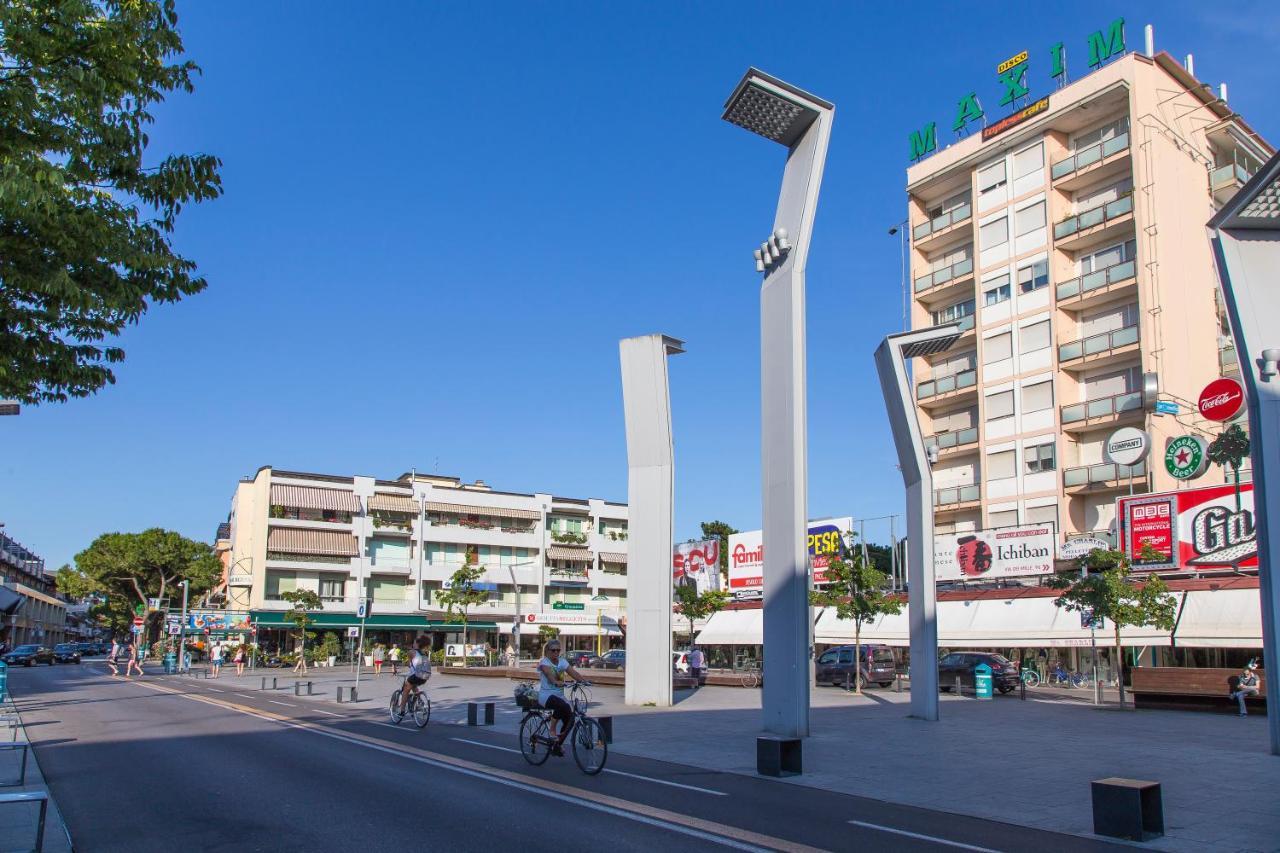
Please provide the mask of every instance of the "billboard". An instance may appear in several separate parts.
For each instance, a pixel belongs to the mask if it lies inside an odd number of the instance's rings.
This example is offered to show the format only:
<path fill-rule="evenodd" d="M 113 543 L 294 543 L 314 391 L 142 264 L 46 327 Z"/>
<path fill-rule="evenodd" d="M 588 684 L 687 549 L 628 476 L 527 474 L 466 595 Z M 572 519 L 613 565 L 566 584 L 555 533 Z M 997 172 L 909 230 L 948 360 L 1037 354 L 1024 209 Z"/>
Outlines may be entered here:
<path fill-rule="evenodd" d="M 1241 483 L 1240 505 L 1237 509 L 1234 485 L 1224 485 L 1121 498 L 1116 501 L 1121 548 L 1129 558 L 1135 570 L 1175 569 L 1188 570 L 1259 568 L 1252 483 Z M 1154 559 L 1142 560 L 1143 545 L 1148 545 L 1157 553 Z"/>
<path fill-rule="evenodd" d="M 673 547 L 673 586 L 691 585 L 696 587 L 699 594 L 720 589 L 719 559 L 720 551 L 720 544 L 718 539 L 678 544 Z"/>
<path fill-rule="evenodd" d="M 191 610 L 188 614 L 188 630 L 196 632 L 207 630 L 214 632 L 239 631 L 248 631 L 250 627 L 249 613 L 241 611 L 225 611 Z"/>
<path fill-rule="evenodd" d="M 1050 524 L 1043 524 L 935 536 L 935 572 L 937 581 L 977 580 L 1053 573 L 1056 547 L 1055 527 Z"/>
<path fill-rule="evenodd" d="M 737 599 L 758 599 L 762 597 L 764 548 L 762 530 L 732 534 L 729 538 L 728 580 L 730 593 Z M 846 546 L 852 526 L 852 517 L 811 520 L 807 533 L 807 543 L 814 583 L 826 583 L 825 569 L 833 556 L 839 555 Z"/>

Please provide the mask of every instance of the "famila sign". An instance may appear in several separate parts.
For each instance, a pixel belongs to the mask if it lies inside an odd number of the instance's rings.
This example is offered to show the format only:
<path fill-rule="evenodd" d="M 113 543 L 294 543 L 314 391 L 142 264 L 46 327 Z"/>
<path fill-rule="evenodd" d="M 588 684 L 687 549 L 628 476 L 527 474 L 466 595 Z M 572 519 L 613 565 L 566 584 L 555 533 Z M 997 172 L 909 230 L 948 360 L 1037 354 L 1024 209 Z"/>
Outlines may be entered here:
<path fill-rule="evenodd" d="M 989 124 L 976 91 L 971 91 L 958 100 L 951 128 L 957 135 L 965 135 L 975 123 L 982 122 L 982 140 L 986 141 L 1026 121 L 1049 108 L 1049 99 L 1047 95 L 1027 104 L 1031 94 L 1028 74 L 1034 59 L 1029 51 L 1023 50 L 996 65 L 996 76 L 1001 89 L 1000 107 L 1015 105 L 1015 111 Z M 1098 68 L 1114 56 L 1123 56 L 1125 52 L 1124 18 L 1117 18 L 1104 29 L 1096 31 L 1087 38 L 1089 68 Z M 937 122 L 931 122 L 922 128 L 911 133 L 909 138 L 912 161 L 920 160 L 937 150 Z M 1063 41 L 1050 46 L 1047 52 L 1049 75 L 1059 88 L 1067 82 L 1067 51 Z"/>

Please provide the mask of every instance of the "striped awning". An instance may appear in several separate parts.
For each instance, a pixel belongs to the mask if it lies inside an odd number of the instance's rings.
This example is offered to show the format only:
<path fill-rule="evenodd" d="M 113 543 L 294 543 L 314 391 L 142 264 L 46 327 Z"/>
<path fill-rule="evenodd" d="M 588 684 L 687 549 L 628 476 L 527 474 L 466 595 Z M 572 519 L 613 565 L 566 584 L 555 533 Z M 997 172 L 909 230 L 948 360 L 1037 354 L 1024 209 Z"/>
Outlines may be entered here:
<path fill-rule="evenodd" d="M 267 550 L 273 552 L 296 554 L 340 556 L 358 556 L 358 540 L 350 534 L 333 531 L 312 530 L 301 528 L 289 528 L 271 527 L 268 532 Z"/>
<path fill-rule="evenodd" d="M 359 500 L 355 494 L 344 490 L 306 487 L 284 484 L 271 484 L 271 505 L 278 506 L 357 513 L 361 511 Z"/>
<path fill-rule="evenodd" d="M 471 515 L 530 520 L 538 520 L 542 515 L 540 511 L 498 507 L 431 502 L 427 502 L 426 511 L 432 512 L 462 515 Z"/>
<path fill-rule="evenodd" d="M 417 515 L 419 511 L 418 505 L 410 496 L 375 493 L 369 498 L 368 507 L 370 511 L 382 511 L 408 513 Z"/>
<path fill-rule="evenodd" d="M 622 564 L 627 564 L 627 553 L 601 552 L 600 555 L 602 561 L 607 563 Z"/>
<path fill-rule="evenodd" d="M 546 554 L 547 558 L 552 559 L 585 562 L 589 562 L 593 559 L 591 552 L 584 548 L 574 548 L 559 546 L 552 546 L 547 549 Z"/>

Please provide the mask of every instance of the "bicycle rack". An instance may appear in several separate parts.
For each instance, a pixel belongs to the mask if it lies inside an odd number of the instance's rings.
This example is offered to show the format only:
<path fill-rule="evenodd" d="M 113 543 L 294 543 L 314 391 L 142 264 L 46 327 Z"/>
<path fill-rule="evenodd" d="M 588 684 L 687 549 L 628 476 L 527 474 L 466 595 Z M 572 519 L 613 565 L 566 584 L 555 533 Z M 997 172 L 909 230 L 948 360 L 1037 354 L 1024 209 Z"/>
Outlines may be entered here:
<path fill-rule="evenodd" d="M 46 822 L 48 803 L 48 794 L 44 791 L 32 791 L 0 794 L 0 805 L 35 802 L 39 803 L 35 842 L 31 850 L 40 852 L 43 848 L 44 833 Z"/>

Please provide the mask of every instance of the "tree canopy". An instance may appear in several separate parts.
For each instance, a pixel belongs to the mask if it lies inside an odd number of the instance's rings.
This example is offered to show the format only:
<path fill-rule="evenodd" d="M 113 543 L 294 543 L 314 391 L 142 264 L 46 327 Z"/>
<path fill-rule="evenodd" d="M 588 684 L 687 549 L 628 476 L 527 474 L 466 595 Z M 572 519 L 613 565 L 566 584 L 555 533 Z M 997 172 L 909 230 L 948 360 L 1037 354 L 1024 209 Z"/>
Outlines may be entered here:
<path fill-rule="evenodd" d="M 885 589 L 889 582 L 889 575 L 864 562 L 860 550 L 851 546 L 847 552 L 848 558 L 838 557 L 831 560 L 826 569 L 826 584 L 823 589 L 810 591 L 810 603 L 817 607 L 833 607 L 840 619 L 853 621 L 855 628 L 855 658 L 861 667 L 861 626 L 883 614 L 899 614 L 904 604 L 900 598 L 890 596 Z M 854 692 L 861 692 L 861 679 L 860 670 L 854 673 Z"/>
<path fill-rule="evenodd" d="M 146 155 L 153 108 L 175 89 L 190 92 L 199 67 L 185 59 L 173 0 L 28 0 L 0 4 L 0 181 L 0 395 L 32 404 L 88 396 L 115 380 L 112 367 L 126 356 L 112 340 L 157 302 L 174 302 L 206 288 L 194 262 L 175 253 L 170 242 L 182 205 L 214 198 L 221 194 L 220 161 L 210 154 L 170 154 L 148 166 Z"/>
<path fill-rule="evenodd" d="M 695 585 L 680 585 L 675 587 L 674 594 L 675 602 L 679 607 L 680 612 L 689 622 L 689 644 L 693 645 L 695 621 L 708 618 L 723 609 L 729 601 L 729 594 L 721 590 L 710 590 L 700 593 Z"/>
<path fill-rule="evenodd" d="M 705 539 L 717 539 L 720 545 L 719 550 L 719 569 L 723 578 L 727 578 L 728 566 L 728 540 L 730 535 L 738 533 L 737 529 L 726 523 L 718 520 L 707 522 L 700 522 L 701 530 Z"/>

